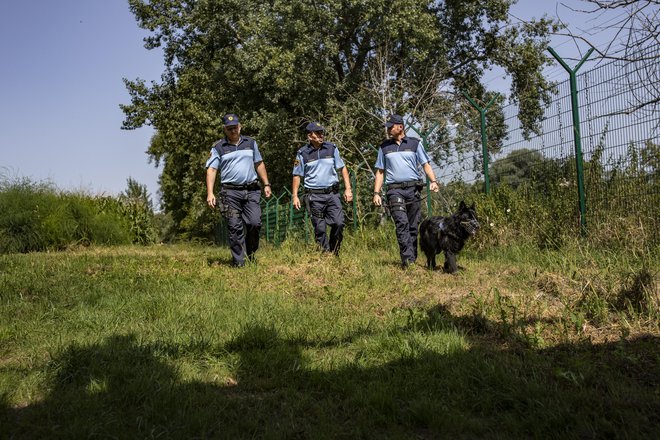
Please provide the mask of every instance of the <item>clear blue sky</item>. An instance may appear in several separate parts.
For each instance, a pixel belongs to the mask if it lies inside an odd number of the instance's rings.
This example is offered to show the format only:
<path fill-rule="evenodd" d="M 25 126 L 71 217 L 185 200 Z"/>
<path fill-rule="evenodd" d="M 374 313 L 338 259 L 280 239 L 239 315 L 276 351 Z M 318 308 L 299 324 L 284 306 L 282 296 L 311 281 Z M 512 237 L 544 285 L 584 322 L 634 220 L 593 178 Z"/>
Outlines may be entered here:
<path fill-rule="evenodd" d="M 162 71 L 162 57 L 158 52 L 144 49 L 142 40 L 146 33 L 137 26 L 125 0 L 2 0 L 0 8 L 0 152 L 0 172 L 6 176 L 27 176 L 39 181 L 49 179 L 62 189 L 69 190 L 83 189 L 92 193 L 116 194 L 124 190 L 129 175 L 146 185 L 155 198 L 159 170 L 149 163 L 145 152 L 153 132 L 150 127 L 132 131 L 121 130 L 123 115 L 118 104 L 130 102 L 122 78 L 159 79 Z"/>
<path fill-rule="evenodd" d="M 160 52 L 144 50 L 142 40 L 147 34 L 137 26 L 125 0 L 0 0 L 0 174 L 6 177 L 29 177 L 35 180 L 50 180 L 63 190 L 84 190 L 91 193 L 117 194 L 124 190 L 129 176 L 146 185 L 153 198 L 157 199 L 159 169 L 149 162 L 145 153 L 154 130 L 148 127 L 132 131 L 121 130 L 123 115 L 118 104 L 130 102 L 121 78 L 158 80 L 164 68 Z M 554 17 L 558 2 L 546 0 L 520 0 L 511 13 L 521 18 L 540 17 L 545 13 Z M 577 28 L 591 27 L 587 16 L 579 16 L 559 5 L 560 16 Z M 553 44 L 562 56 L 577 56 L 575 45 L 566 42 L 566 38 L 557 38 Z M 486 75 L 490 87 L 496 88 L 501 80 L 497 74 Z M 564 78 L 560 67 L 549 73 L 558 80 Z M 585 6 L 580 0 L 563 0 L 564 4 Z M 603 23 L 604 17 L 591 17 Z"/>

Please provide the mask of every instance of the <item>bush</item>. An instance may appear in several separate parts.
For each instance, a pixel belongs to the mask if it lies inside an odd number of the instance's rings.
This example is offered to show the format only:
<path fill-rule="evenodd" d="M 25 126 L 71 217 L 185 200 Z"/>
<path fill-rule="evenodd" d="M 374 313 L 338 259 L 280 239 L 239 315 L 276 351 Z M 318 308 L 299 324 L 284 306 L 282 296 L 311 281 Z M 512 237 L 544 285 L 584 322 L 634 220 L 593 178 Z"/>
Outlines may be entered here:
<path fill-rule="evenodd" d="M 146 185 L 141 184 L 129 177 L 127 181 L 127 190 L 118 197 L 120 209 L 121 213 L 128 222 L 133 243 L 145 245 L 154 243 L 158 237 L 158 232 L 156 228 L 152 203 L 148 195 Z"/>
<path fill-rule="evenodd" d="M 28 252 L 50 250 L 60 250 L 72 245 L 107 244 L 123 244 L 131 242 L 130 226 L 119 210 L 120 206 L 116 201 L 110 202 L 105 198 L 96 198 L 88 195 L 63 193 L 58 192 L 52 184 L 41 182 L 33 182 L 25 177 L 11 181 L 4 179 L 0 180 L 0 253 Z"/>
<path fill-rule="evenodd" d="M 118 212 L 108 208 L 107 203 L 101 201 L 97 198 L 79 194 L 61 194 L 62 202 L 65 207 L 64 218 L 59 219 L 72 225 L 73 243 L 87 245 L 94 243 L 107 245 L 112 244 L 121 244 L 130 243 L 130 236 L 127 223 Z"/>
<path fill-rule="evenodd" d="M 4 181 L 0 182 L 0 252 L 4 253 L 15 252 L 26 252 L 45 248 L 44 244 L 49 242 L 52 247 L 61 247 L 61 241 L 53 241 L 53 238 L 63 236 L 66 231 L 62 230 L 64 225 L 56 221 L 53 214 L 59 208 L 58 198 L 52 186 L 46 183 L 34 183 L 27 179 L 20 179 L 13 182 Z"/>

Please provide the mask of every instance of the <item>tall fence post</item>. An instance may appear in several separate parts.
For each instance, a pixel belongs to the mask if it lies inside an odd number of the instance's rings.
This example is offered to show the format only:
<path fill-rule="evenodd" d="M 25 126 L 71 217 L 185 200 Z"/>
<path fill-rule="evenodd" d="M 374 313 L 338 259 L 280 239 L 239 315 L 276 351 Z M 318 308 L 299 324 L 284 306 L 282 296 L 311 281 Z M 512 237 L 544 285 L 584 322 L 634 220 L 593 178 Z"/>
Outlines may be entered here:
<path fill-rule="evenodd" d="M 428 138 L 435 130 L 439 125 L 437 122 L 433 127 L 424 133 L 422 133 L 415 128 L 412 124 L 409 124 L 408 127 L 417 133 L 421 137 L 421 141 L 423 146 L 426 151 L 428 151 Z M 431 197 L 430 182 L 427 176 L 426 187 L 427 212 L 429 217 L 433 216 L 432 211 L 432 202 Z"/>
<path fill-rule="evenodd" d="M 275 244 L 276 246 L 280 244 L 280 232 L 281 234 L 280 227 L 280 213 L 279 215 L 280 207 L 279 198 L 278 198 L 275 204 L 275 225 L 274 238 Z"/>
<path fill-rule="evenodd" d="M 266 214 L 265 229 L 265 233 L 266 241 L 270 241 L 270 200 L 266 200 L 265 207 Z"/>
<path fill-rule="evenodd" d="M 285 187 L 285 190 L 289 193 L 290 197 L 289 210 L 289 219 L 287 229 L 289 230 L 292 228 L 293 224 L 294 212 L 293 197 L 291 192 Z"/>
<path fill-rule="evenodd" d="M 581 137 L 577 84 L 576 77 L 576 73 L 582 65 L 588 58 L 595 49 L 590 48 L 573 70 L 571 69 L 559 55 L 550 47 L 547 49 L 569 74 L 570 80 L 570 86 L 572 113 L 575 154 L 580 214 L 581 235 L 586 235 L 586 201 L 584 185 L 584 177 L 583 158 L 581 142 Z"/>
<path fill-rule="evenodd" d="M 353 194 L 352 204 L 353 216 L 353 230 L 357 230 L 358 226 L 357 215 L 358 215 L 357 204 L 357 179 L 354 171 L 350 171 L 350 176 L 351 187 Z"/>
<path fill-rule="evenodd" d="M 486 112 L 491 105 L 492 105 L 499 94 L 495 94 L 484 108 L 481 108 L 466 92 L 462 92 L 463 94 L 474 108 L 480 113 L 480 126 L 482 146 L 484 177 L 485 184 L 484 188 L 486 196 L 490 194 L 489 171 L 489 158 L 487 146 L 486 121 Z"/>

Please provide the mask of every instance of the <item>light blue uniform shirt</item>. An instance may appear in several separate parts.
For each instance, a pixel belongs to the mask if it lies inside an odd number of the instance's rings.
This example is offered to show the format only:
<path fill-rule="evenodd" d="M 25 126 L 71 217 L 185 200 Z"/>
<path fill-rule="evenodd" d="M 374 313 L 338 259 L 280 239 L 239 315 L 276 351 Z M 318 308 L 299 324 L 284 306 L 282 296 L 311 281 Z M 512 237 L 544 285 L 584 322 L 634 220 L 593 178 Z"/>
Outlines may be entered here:
<path fill-rule="evenodd" d="M 307 144 L 298 150 L 293 170 L 293 175 L 297 175 L 304 178 L 304 187 L 311 189 L 322 189 L 327 188 L 339 182 L 337 170 L 343 168 L 345 165 L 339 154 L 338 149 L 335 144 L 327 142 L 323 142 L 319 148 L 315 149 L 311 144 Z"/>
<path fill-rule="evenodd" d="M 218 141 L 211 150 L 211 156 L 206 163 L 206 168 L 210 168 L 219 169 L 221 177 L 221 183 L 237 185 L 246 185 L 257 180 L 257 175 L 254 164 L 263 160 L 255 140 L 249 137 L 241 136 L 237 145 L 231 144 L 225 139 Z"/>
<path fill-rule="evenodd" d="M 420 139 L 404 137 L 399 145 L 395 141 L 390 139 L 383 142 L 378 149 L 378 154 L 375 168 L 385 170 L 385 184 L 409 182 L 423 179 L 423 174 L 420 173 L 418 167 L 429 162 L 430 158 L 419 140 Z"/>

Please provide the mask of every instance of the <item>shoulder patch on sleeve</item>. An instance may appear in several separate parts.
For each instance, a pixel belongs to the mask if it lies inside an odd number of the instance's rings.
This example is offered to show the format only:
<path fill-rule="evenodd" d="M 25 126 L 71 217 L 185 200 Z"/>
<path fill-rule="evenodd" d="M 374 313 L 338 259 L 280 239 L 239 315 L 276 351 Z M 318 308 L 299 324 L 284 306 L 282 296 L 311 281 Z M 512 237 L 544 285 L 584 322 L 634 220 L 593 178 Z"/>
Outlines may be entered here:
<path fill-rule="evenodd" d="M 300 160 L 296 159 L 294 161 L 294 167 L 299 166 L 300 164 Z"/>

